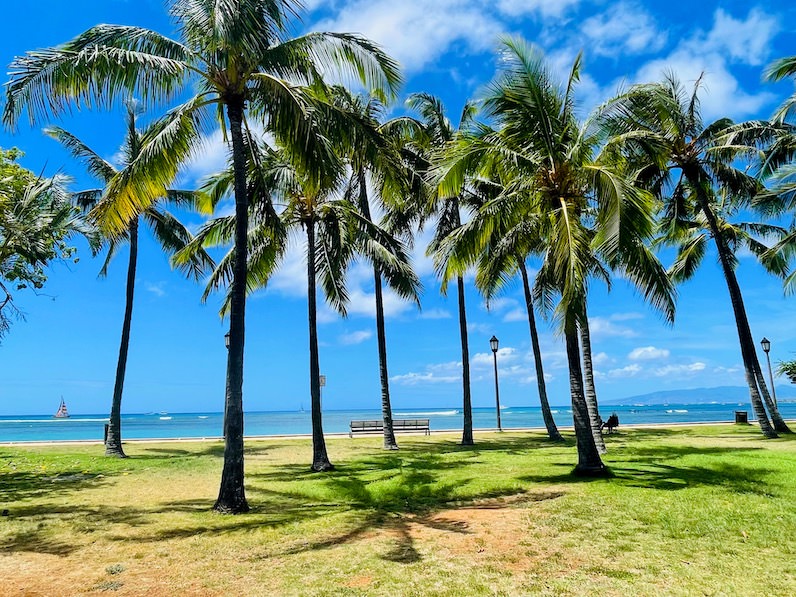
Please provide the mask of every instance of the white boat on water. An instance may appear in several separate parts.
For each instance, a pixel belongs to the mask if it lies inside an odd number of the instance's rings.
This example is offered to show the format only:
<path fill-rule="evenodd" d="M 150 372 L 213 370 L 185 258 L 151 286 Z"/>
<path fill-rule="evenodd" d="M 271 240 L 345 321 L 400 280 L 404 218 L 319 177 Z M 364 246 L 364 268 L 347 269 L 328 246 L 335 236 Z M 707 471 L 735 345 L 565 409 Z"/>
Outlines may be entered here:
<path fill-rule="evenodd" d="M 53 416 L 56 418 L 69 418 L 70 416 L 67 410 L 63 397 L 61 397 L 60 405 L 57 411 Z"/>

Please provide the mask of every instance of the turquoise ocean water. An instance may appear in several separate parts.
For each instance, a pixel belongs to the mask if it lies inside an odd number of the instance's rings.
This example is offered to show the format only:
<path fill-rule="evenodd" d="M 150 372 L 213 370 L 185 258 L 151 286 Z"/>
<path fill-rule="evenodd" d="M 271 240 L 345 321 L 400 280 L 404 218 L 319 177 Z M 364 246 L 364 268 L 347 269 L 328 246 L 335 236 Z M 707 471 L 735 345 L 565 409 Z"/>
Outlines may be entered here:
<path fill-rule="evenodd" d="M 0 416 L 0 442 L 94 440 L 102 440 L 107 417 L 103 415 L 74 415 L 68 419 L 55 419 L 50 416 Z M 162 413 L 126 414 L 122 417 L 122 439 L 169 438 L 219 438 L 222 434 L 223 413 Z M 718 404 L 683 404 L 616 406 L 601 406 L 601 415 L 605 419 L 614 411 L 619 416 L 620 425 L 732 421 L 736 410 L 747 411 L 750 421 L 754 419 L 750 404 L 733 402 Z M 245 414 L 245 435 L 251 436 L 311 434 L 310 412 L 251 412 Z M 394 418 L 429 418 L 432 431 L 461 429 L 463 420 L 460 409 L 450 408 L 431 409 L 394 410 Z M 348 433 L 349 421 L 357 419 L 378 419 L 382 416 L 378 410 L 339 410 L 323 412 L 323 425 L 325 433 Z M 544 427 L 539 407 L 511 407 L 500 409 L 503 429 L 535 427 Z M 474 427 L 478 429 L 494 429 L 496 425 L 495 408 L 474 408 L 473 413 Z M 572 425 L 572 413 L 568 407 L 553 407 L 556 423 L 563 427 Z M 796 401 L 779 403 L 780 413 L 787 419 L 796 419 Z"/>

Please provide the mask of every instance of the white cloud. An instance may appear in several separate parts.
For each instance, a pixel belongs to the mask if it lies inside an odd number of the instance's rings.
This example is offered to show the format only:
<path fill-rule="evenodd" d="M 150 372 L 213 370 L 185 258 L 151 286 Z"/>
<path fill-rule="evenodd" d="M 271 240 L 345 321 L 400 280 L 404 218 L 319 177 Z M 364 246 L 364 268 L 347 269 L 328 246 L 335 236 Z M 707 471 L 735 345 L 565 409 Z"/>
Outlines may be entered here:
<path fill-rule="evenodd" d="M 776 16 L 766 14 L 759 7 L 751 10 L 745 20 L 736 19 L 719 7 L 714 16 L 714 26 L 703 41 L 704 48 L 728 54 L 733 60 L 750 65 L 761 65 L 766 62 L 770 54 L 770 42 L 780 29 Z"/>
<path fill-rule="evenodd" d="M 312 25 L 317 30 L 345 31 L 359 33 L 380 44 L 387 53 L 398 60 L 406 71 L 415 72 L 430 66 L 443 54 L 460 44 L 472 52 L 488 51 L 494 47 L 496 38 L 505 29 L 480 3 L 464 0 L 438 0 L 432 3 L 422 2 L 395 2 L 391 0 L 355 0 L 347 3 L 331 18 Z"/>
<path fill-rule="evenodd" d="M 622 337 L 629 338 L 638 336 L 637 332 L 631 328 L 619 325 L 608 319 L 600 317 L 593 317 L 589 318 L 589 331 L 593 337 Z"/>
<path fill-rule="evenodd" d="M 373 292 L 364 290 L 361 286 L 354 286 L 354 283 L 349 282 L 349 302 L 347 306 L 347 311 L 349 315 L 357 315 L 375 318 L 375 293 Z M 405 301 L 388 288 L 383 288 L 383 305 L 385 318 L 394 317 L 416 307 L 412 303 Z"/>
<path fill-rule="evenodd" d="M 644 315 L 640 313 L 636 312 L 626 312 L 622 313 L 614 313 L 608 318 L 613 321 L 625 321 L 643 319 Z"/>
<path fill-rule="evenodd" d="M 538 14 L 544 18 L 550 18 L 561 17 L 569 8 L 577 5 L 581 0 L 498 0 L 497 6 L 499 11 L 511 17 L 515 17 L 530 14 Z"/>
<path fill-rule="evenodd" d="M 467 327 L 468 333 L 472 334 L 474 333 L 478 333 L 486 335 L 492 335 L 494 326 L 488 324 L 472 322 L 468 322 Z"/>
<path fill-rule="evenodd" d="M 153 283 L 151 282 L 145 282 L 144 285 L 145 289 L 158 297 L 162 297 L 166 295 L 164 287 L 166 283 L 164 282 Z"/>
<path fill-rule="evenodd" d="M 691 375 L 705 370 L 706 366 L 704 362 L 695 362 L 690 364 L 674 365 L 669 365 L 655 369 L 654 374 L 655 376 L 662 377 L 673 375 Z"/>
<path fill-rule="evenodd" d="M 751 11 L 745 20 L 734 19 L 720 9 L 715 13 L 713 28 L 707 32 L 699 32 L 681 42 L 667 57 L 653 60 L 640 68 L 634 80 L 645 82 L 661 80 L 664 73 L 673 72 L 689 92 L 697 79 L 704 74 L 702 91 L 700 98 L 702 113 L 706 121 L 727 115 L 738 118 L 757 113 L 767 104 L 773 101 L 774 95 L 766 91 L 748 93 L 742 89 L 737 79 L 729 70 L 728 61 L 734 61 L 749 65 L 757 65 L 764 61 L 769 54 L 772 40 L 777 31 L 776 20 L 757 9 Z"/>
<path fill-rule="evenodd" d="M 460 376 L 438 376 L 431 372 L 421 373 L 410 372 L 406 374 L 393 376 L 389 379 L 395 383 L 401 385 L 407 385 L 412 386 L 422 384 L 453 383 L 462 381 Z"/>
<path fill-rule="evenodd" d="M 419 319 L 426 319 L 430 320 L 443 319 L 449 319 L 453 317 L 450 312 L 446 310 L 438 308 L 433 308 L 435 309 L 430 309 L 421 311 L 418 316 Z"/>
<path fill-rule="evenodd" d="M 613 378 L 618 378 L 633 377 L 639 374 L 642 370 L 641 366 L 635 363 L 630 365 L 620 368 L 613 369 L 608 371 L 607 376 Z"/>
<path fill-rule="evenodd" d="M 195 182 L 206 176 L 223 170 L 227 167 L 230 150 L 229 144 L 223 140 L 223 132 L 219 129 L 210 134 L 202 136 L 201 146 L 190 159 L 182 169 L 180 176 L 190 182 Z"/>
<path fill-rule="evenodd" d="M 584 20 L 581 26 L 581 34 L 592 43 L 588 45 L 590 53 L 613 56 L 622 53 L 634 54 L 658 52 L 664 46 L 667 38 L 666 33 L 659 30 L 651 16 L 641 6 L 619 3 L 613 6 L 610 13 L 598 14 Z"/>
<path fill-rule="evenodd" d="M 359 330 L 340 336 L 340 343 L 346 345 L 352 345 L 359 344 L 372 337 L 373 333 L 371 330 Z"/>
<path fill-rule="evenodd" d="M 528 316 L 527 311 L 523 309 L 518 307 L 508 312 L 504 315 L 502 320 L 505 322 L 512 322 L 523 321 L 527 320 Z"/>
<path fill-rule="evenodd" d="M 670 353 L 670 351 L 666 349 L 661 349 L 651 346 L 644 347 L 640 347 L 636 348 L 627 355 L 630 360 L 647 360 L 664 359 L 668 357 Z"/>
<path fill-rule="evenodd" d="M 517 350 L 512 347 L 500 347 L 497 352 L 498 363 L 502 366 L 516 361 L 520 356 Z M 489 352 L 490 353 L 483 352 L 485 353 L 477 353 L 470 359 L 471 367 L 493 367 L 493 353 Z"/>
<path fill-rule="evenodd" d="M 607 353 L 603 352 L 599 352 L 599 353 L 592 355 L 592 362 L 594 366 L 600 366 L 611 363 L 613 360 Z"/>
<path fill-rule="evenodd" d="M 391 377 L 391 381 L 404 385 L 409 385 L 462 382 L 462 361 L 449 361 L 426 365 L 424 372 L 411 372 Z M 526 364 L 527 360 L 522 353 L 513 347 L 503 347 L 498 350 L 498 368 L 501 379 L 513 379 L 526 384 L 528 379 L 535 379 L 533 369 Z M 471 382 L 476 382 L 487 379 L 491 379 L 494 362 L 493 352 L 484 352 L 471 355 L 470 364 Z"/>

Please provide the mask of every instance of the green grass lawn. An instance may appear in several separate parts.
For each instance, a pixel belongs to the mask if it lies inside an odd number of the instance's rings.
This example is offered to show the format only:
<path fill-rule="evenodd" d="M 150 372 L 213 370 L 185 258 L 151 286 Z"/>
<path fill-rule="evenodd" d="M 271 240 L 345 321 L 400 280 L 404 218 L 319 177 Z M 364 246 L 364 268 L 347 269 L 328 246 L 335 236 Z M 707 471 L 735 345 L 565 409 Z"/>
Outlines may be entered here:
<path fill-rule="evenodd" d="M 614 476 L 608 479 L 582 480 L 569 475 L 576 458 L 573 439 L 562 445 L 550 443 L 539 433 L 478 433 L 475 447 L 458 447 L 455 435 L 399 436 L 400 452 L 383 452 L 380 437 L 328 439 L 329 453 L 338 470 L 323 474 L 309 472 L 311 449 L 309 440 L 265 440 L 247 442 L 247 494 L 253 512 L 238 516 L 217 515 L 210 510 L 219 486 L 223 445 L 215 443 L 128 443 L 125 448 L 131 459 L 105 459 L 101 446 L 0 447 L 0 508 L 9 510 L 0 522 L 0 594 L 63 595 L 109 592 L 119 595 L 586 595 L 796 595 L 796 436 L 764 441 L 754 426 L 727 426 L 628 430 L 606 437 L 610 452 L 604 457 Z"/>

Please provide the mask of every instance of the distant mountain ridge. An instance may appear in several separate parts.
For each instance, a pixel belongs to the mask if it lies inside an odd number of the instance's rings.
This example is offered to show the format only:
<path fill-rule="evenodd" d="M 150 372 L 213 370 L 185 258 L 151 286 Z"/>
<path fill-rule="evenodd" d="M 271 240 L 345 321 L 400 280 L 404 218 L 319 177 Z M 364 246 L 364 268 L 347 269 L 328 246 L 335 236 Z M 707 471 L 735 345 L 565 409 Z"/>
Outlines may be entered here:
<path fill-rule="evenodd" d="M 745 386 L 722 386 L 720 387 L 684 389 L 661 391 L 617 399 L 601 400 L 601 404 L 612 405 L 635 405 L 682 404 L 702 404 L 716 402 L 744 402 L 749 400 L 749 389 Z M 790 386 L 776 386 L 777 400 L 791 400 L 796 398 L 796 387 Z"/>

